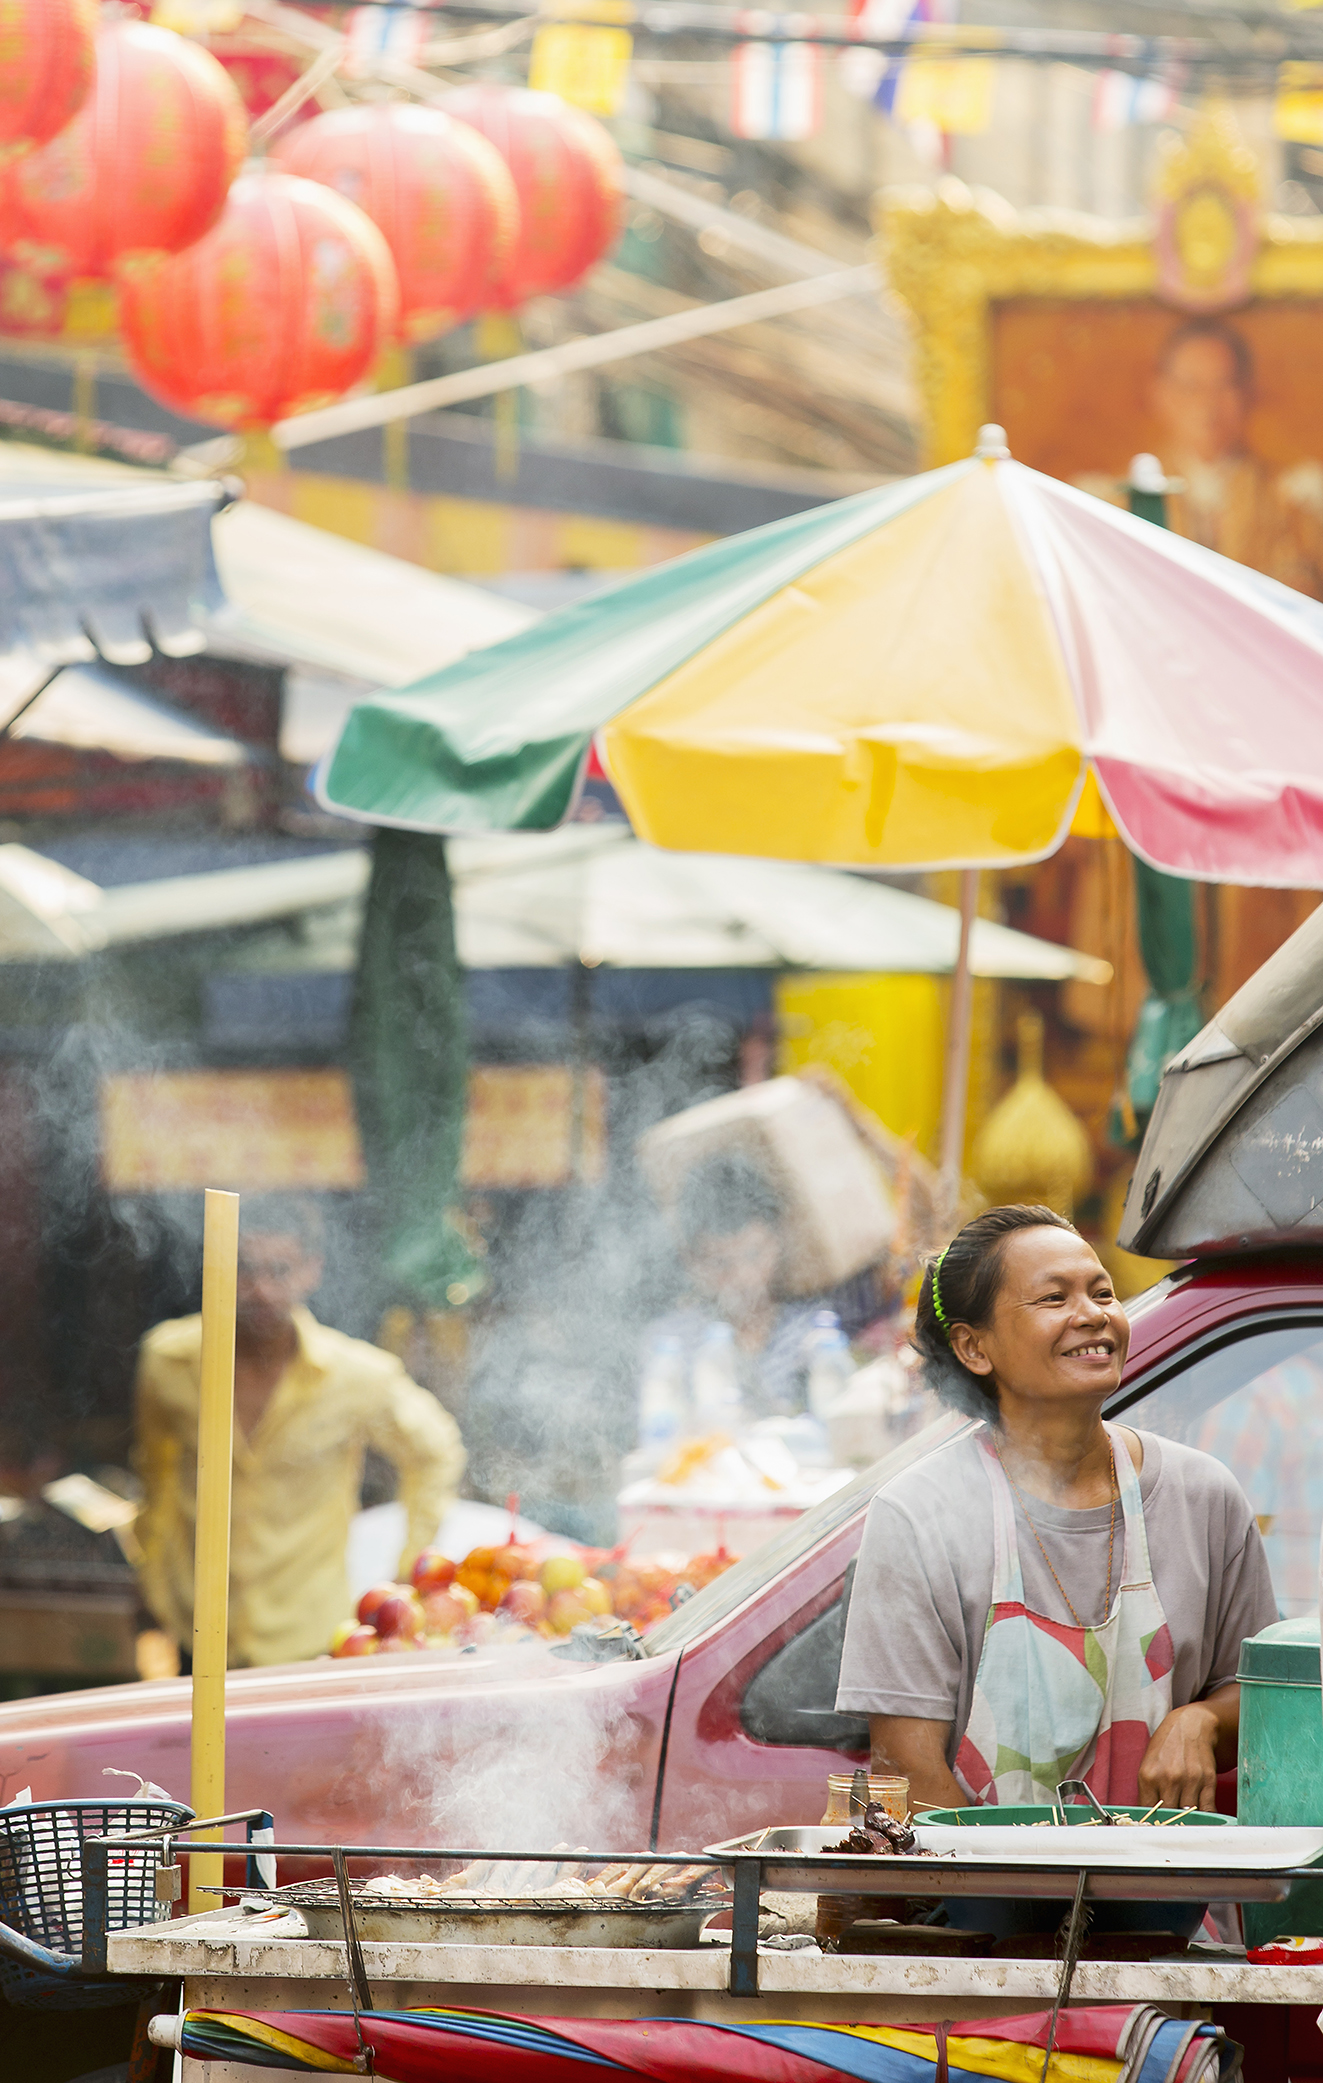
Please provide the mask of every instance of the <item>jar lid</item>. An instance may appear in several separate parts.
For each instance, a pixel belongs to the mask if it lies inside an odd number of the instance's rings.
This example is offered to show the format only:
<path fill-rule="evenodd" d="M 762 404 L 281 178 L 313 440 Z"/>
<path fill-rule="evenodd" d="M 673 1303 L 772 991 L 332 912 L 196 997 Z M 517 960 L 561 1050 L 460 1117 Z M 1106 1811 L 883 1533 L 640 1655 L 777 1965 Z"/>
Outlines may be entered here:
<path fill-rule="evenodd" d="M 1317 1614 L 1275 1623 L 1241 1644 L 1238 1678 L 1241 1682 L 1282 1683 L 1320 1688 L 1320 1623 Z"/>

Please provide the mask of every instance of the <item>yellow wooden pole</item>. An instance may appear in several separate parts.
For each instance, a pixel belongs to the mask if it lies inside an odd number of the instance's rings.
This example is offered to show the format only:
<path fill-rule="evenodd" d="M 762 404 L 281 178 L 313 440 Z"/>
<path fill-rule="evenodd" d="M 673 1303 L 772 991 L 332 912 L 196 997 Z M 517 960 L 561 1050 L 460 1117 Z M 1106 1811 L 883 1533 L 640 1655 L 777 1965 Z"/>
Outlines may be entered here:
<path fill-rule="evenodd" d="M 227 1663 L 228 1605 L 239 1196 L 209 1189 L 205 1196 L 202 1315 L 194 1585 L 191 1763 L 191 1802 L 198 1816 L 225 1813 L 225 1682 Z M 189 1913 L 220 1906 L 215 1897 L 199 1893 L 204 1886 L 219 1886 L 223 1880 L 223 1856 L 209 1855 L 189 1860 Z"/>

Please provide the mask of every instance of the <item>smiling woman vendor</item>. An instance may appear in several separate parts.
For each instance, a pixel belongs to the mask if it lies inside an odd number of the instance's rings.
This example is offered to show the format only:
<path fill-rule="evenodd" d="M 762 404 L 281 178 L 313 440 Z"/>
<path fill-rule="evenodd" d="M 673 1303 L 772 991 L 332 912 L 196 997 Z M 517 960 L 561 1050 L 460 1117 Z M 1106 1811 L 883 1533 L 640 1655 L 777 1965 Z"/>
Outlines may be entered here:
<path fill-rule="evenodd" d="M 1049 1801 L 1060 1779 L 1082 1776 L 1102 1801 L 1213 1808 L 1215 1773 L 1234 1765 L 1240 1693 L 1234 1681 L 1241 1641 L 1278 1618 L 1265 1555 L 1250 1504 L 1230 1473 L 1212 1457 L 1153 1435 L 1102 1423 L 1101 1408 L 1121 1382 L 1130 1326 L 1101 1262 L 1068 1221 L 1043 1207 L 998 1207 L 966 1225 L 925 1274 L 914 1335 L 928 1383 L 945 1402 L 983 1421 L 905 1470 L 874 1499 L 866 1524 L 848 1616 L 837 1707 L 870 1716 L 874 1770 L 905 1772 L 915 1806 Z"/>

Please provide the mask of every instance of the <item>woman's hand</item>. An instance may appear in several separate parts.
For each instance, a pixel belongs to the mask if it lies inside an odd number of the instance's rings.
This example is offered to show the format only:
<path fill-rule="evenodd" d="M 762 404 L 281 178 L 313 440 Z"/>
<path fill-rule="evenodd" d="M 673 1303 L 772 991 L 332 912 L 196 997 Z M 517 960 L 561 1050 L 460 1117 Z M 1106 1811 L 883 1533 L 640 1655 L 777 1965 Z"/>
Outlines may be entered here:
<path fill-rule="evenodd" d="M 1175 1809 L 1194 1807 L 1211 1812 L 1215 1806 L 1215 1785 L 1218 1769 L 1228 1769 L 1235 1761 L 1239 1703 L 1238 1686 L 1224 1686 L 1210 1698 L 1191 1703 L 1168 1714 L 1152 1737 L 1139 1768 L 1138 1799 L 1143 1806 L 1159 1805 Z"/>

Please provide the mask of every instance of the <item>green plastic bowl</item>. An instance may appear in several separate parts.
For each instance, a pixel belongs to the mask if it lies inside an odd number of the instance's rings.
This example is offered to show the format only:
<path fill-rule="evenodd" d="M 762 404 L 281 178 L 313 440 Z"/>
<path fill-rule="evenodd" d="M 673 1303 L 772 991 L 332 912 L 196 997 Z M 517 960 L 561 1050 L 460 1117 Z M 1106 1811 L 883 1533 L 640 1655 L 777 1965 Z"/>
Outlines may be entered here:
<path fill-rule="evenodd" d="M 1049 1804 L 993 1805 L 961 1809 L 939 1808 L 916 1811 L 915 1820 L 934 1825 L 975 1827 L 1027 1825 L 1055 1821 L 1055 1811 Z M 1136 1821 L 1146 1819 L 1154 1824 L 1223 1825 L 1235 1819 L 1214 1812 L 1196 1811 L 1188 1813 L 1166 1807 L 1151 1812 L 1138 1805 L 1106 1804 L 1108 1814 L 1128 1816 Z M 1093 1821 L 1093 1811 L 1084 1803 L 1065 1805 L 1066 1823 L 1082 1825 Z"/>
<path fill-rule="evenodd" d="M 949 1923 L 956 1928 L 992 1933 L 998 1940 L 1057 1931 L 1070 1904 L 1059 1900 L 961 1897 L 947 1899 L 944 1905 Z M 1188 1940 L 1198 1931 L 1206 1913 L 1206 1904 L 1184 1901 L 1170 1903 L 1105 1900 L 1092 1905 L 1092 1929 L 1098 1933 L 1169 1931 Z M 1010 1804 L 962 1809 L 940 1808 L 915 1812 L 916 1822 L 970 1828 L 1054 1822 L 1055 1810 L 1048 1804 Z M 1180 1810 L 1159 1809 L 1149 1819 L 1157 1824 L 1172 1818 L 1172 1827 L 1228 1823 L 1234 1819 L 1202 1810 L 1184 1816 Z M 1067 1824 L 1086 1824 L 1094 1813 L 1085 1803 L 1066 1805 Z M 1130 1815 L 1137 1821 L 1149 1813 L 1143 1807 L 1107 1803 L 1109 1813 Z"/>

